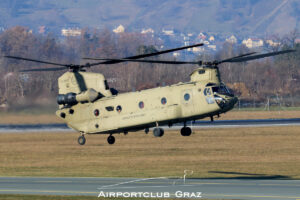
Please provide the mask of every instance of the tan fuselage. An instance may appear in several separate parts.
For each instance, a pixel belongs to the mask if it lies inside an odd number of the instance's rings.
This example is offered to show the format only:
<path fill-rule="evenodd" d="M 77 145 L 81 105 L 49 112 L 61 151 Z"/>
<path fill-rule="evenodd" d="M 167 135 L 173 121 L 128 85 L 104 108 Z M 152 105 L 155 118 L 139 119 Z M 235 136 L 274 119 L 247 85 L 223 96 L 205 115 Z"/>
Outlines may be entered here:
<path fill-rule="evenodd" d="M 188 120 L 195 120 L 225 112 L 229 110 L 234 106 L 236 99 L 232 100 L 234 98 L 224 95 L 218 94 L 218 98 L 222 98 L 224 105 L 221 107 L 215 98 L 216 93 L 213 93 L 212 84 L 219 87 L 220 83 L 218 72 L 215 70 L 216 74 L 212 74 L 214 70 L 207 70 L 207 72 L 199 72 L 200 68 L 191 74 L 191 82 L 183 83 L 179 83 L 174 85 L 133 92 L 126 93 L 115 95 L 105 96 L 93 102 L 86 102 L 67 107 L 63 107 L 57 111 L 57 115 L 61 117 L 64 112 L 63 120 L 72 128 L 83 133 L 113 133 L 133 131 L 141 129 L 164 125 L 171 125 L 178 122 L 184 122 Z M 202 80 L 205 75 L 209 76 Z M 84 72 L 80 72 L 84 76 Z M 70 91 L 62 91 L 66 93 Z"/>

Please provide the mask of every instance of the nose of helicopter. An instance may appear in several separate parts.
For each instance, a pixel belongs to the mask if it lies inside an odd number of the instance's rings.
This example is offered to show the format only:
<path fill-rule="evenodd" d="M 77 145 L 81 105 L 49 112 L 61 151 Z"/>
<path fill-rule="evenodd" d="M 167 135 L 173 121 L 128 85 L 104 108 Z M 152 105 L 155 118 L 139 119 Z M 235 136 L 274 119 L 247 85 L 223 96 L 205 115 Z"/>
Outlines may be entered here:
<path fill-rule="evenodd" d="M 219 106 L 222 110 L 222 112 L 226 112 L 232 109 L 233 109 L 234 105 L 238 102 L 238 98 L 235 96 L 231 95 L 229 96 L 225 95 L 220 98 L 218 95 L 219 98 L 215 98 L 216 101 Z"/>

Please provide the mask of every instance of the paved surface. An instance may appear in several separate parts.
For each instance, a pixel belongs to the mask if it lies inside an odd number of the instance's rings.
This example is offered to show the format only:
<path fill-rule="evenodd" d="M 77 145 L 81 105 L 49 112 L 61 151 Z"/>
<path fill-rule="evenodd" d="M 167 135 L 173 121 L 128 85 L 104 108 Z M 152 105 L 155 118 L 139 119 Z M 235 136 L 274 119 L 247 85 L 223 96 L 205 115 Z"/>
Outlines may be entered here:
<path fill-rule="evenodd" d="M 294 125 L 300 126 L 300 118 L 292 118 L 290 119 L 266 119 L 244 120 L 218 120 L 213 122 L 207 121 L 197 121 L 194 123 L 188 123 L 186 124 L 194 129 L 205 128 L 221 128 L 244 127 L 255 127 L 278 126 L 287 126 Z M 72 131 L 72 129 L 68 128 L 66 124 L 30 124 L 16 125 L 4 124 L 0 124 L 0 133 L 15 132 L 25 133 L 28 132 L 45 132 L 68 131 Z M 170 128 L 172 129 L 181 129 L 182 125 L 178 124 Z M 168 126 L 164 128 L 168 131 Z"/>
<path fill-rule="evenodd" d="M 292 180 L 262 179 L 258 178 L 222 179 L 185 179 L 185 183 L 183 179 L 170 179 L 166 178 L 148 179 L 120 178 L 44 178 L 22 177 L 0 177 L 0 194 L 31 194 L 54 195 L 84 195 L 97 196 L 100 194 L 107 195 L 107 192 L 121 192 L 125 195 L 141 192 L 146 196 L 151 195 L 155 197 L 159 197 L 169 192 L 172 198 L 176 195 L 181 198 L 184 192 L 192 197 L 198 196 L 200 191 L 202 198 L 233 199 L 264 199 L 281 200 L 300 199 L 300 180 Z"/>

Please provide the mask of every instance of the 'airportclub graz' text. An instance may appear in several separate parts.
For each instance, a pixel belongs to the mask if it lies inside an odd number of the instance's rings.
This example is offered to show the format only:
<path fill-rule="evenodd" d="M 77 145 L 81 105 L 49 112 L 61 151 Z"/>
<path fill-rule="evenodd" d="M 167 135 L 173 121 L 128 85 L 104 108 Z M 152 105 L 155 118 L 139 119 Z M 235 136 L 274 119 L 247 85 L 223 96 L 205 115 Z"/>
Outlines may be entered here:
<path fill-rule="evenodd" d="M 169 198 L 173 197 L 178 198 L 202 198 L 202 192 L 191 192 L 177 191 L 174 193 L 174 197 L 170 192 L 108 192 L 100 191 L 98 197 L 111 198 L 116 198 L 120 197 L 127 198 Z"/>

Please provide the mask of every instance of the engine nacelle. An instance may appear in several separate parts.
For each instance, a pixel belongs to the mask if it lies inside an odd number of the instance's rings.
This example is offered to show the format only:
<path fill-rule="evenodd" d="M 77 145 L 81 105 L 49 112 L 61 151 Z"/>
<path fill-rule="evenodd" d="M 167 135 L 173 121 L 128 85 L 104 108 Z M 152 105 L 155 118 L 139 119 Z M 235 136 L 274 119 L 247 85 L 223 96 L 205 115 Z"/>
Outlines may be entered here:
<path fill-rule="evenodd" d="M 91 88 L 89 88 L 89 89 L 79 94 L 74 93 L 60 94 L 57 97 L 57 103 L 60 105 L 75 105 L 80 102 L 81 103 L 93 102 L 94 101 L 99 98 L 103 96 L 104 95 L 102 95 L 93 89 Z"/>

